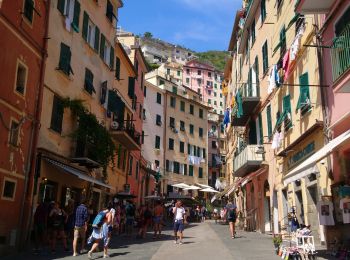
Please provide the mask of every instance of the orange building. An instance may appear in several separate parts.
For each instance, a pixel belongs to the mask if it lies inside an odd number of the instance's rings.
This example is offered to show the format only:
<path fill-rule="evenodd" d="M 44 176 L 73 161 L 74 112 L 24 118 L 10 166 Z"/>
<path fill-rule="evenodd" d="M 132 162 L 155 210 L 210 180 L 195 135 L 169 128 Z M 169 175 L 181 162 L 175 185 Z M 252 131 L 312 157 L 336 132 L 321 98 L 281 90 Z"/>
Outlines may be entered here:
<path fill-rule="evenodd" d="M 40 0 L 23 0 L 19 1 L 0 1 L 0 33 L 1 37 L 0 46 L 1 51 L 0 60 L 1 81 L 0 104 L 0 198 L 0 256 L 14 247 L 18 247 L 26 237 L 25 231 L 31 202 L 32 186 L 34 174 L 33 170 L 34 154 L 37 137 L 38 120 L 40 116 L 40 106 L 43 84 L 43 79 L 46 56 L 46 44 L 48 25 L 48 1 Z"/>

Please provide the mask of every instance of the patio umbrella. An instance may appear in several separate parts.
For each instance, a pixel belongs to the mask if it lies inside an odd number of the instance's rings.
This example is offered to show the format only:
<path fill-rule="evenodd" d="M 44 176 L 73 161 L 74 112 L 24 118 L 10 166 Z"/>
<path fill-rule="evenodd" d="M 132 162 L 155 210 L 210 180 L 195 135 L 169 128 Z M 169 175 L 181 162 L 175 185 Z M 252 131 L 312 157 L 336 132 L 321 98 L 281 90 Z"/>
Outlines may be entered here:
<path fill-rule="evenodd" d="M 200 186 L 204 188 L 213 188 L 211 186 L 203 184 L 196 183 L 196 185 Z"/>
<path fill-rule="evenodd" d="M 188 188 L 184 188 L 184 190 L 198 190 L 203 189 L 199 187 L 194 185 L 189 186 Z"/>
<path fill-rule="evenodd" d="M 205 192 L 212 193 L 218 193 L 220 192 L 211 188 L 206 188 L 199 191 Z"/>
<path fill-rule="evenodd" d="M 177 183 L 179 184 L 170 185 L 177 188 L 179 188 L 186 189 L 190 187 L 190 186 L 184 183 Z"/>

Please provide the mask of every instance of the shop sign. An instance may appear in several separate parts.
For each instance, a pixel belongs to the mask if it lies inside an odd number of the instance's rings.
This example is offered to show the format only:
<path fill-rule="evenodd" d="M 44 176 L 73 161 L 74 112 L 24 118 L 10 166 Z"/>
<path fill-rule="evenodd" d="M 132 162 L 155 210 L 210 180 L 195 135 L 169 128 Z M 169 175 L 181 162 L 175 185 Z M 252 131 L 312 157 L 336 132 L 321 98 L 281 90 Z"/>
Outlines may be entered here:
<path fill-rule="evenodd" d="M 301 150 L 290 157 L 288 161 L 288 167 L 290 168 L 294 166 L 304 160 L 314 152 L 315 148 L 315 142 L 313 141 L 307 145 Z"/>

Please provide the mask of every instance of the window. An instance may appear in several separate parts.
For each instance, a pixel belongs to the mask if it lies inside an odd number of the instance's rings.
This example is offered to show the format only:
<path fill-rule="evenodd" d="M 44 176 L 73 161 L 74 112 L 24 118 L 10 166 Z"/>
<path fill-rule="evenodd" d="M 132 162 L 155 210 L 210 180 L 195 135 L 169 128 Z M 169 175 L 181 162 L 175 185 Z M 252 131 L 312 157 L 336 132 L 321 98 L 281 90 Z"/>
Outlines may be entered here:
<path fill-rule="evenodd" d="M 82 35 L 86 42 L 94 49 L 98 52 L 99 51 L 100 39 L 100 31 L 98 27 L 91 21 L 87 13 L 85 12 L 84 11 L 83 22 L 83 28 Z M 105 37 L 101 34 L 101 37 Z M 101 42 L 102 44 L 102 40 L 101 38 Z"/>
<path fill-rule="evenodd" d="M 144 143 L 144 135 L 145 137 L 144 131 L 142 131 L 141 142 L 143 145 Z"/>
<path fill-rule="evenodd" d="M 3 187 L 2 195 L 2 199 L 9 200 L 14 200 L 15 196 L 16 186 L 16 182 L 17 181 L 6 178 L 4 178 Z"/>
<path fill-rule="evenodd" d="M 159 136 L 155 136 L 155 147 L 156 149 L 160 149 L 160 137 Z"/>
<path fill-rule="evenodd" d="M 61 133 L 62 129 L 62 125 L 64 109 L 62 100 L 59 97 L 55 96 L 54 95 L 53 101 L 51 118 L 50 129 L 51 129 L 56 132 Z"/>
<path fill-rule="evenodd" d="M 156 117 L 156 125 L 161 126 L 162 125 L 161 116 L 162 115 L 157 114 Z"/>
<path fill-rule="evenodd" d="M 180 76 L 181 75 L 181 71 L 179 69 L 177 72 L 177 76 Z"/>
<path fill-rule="evenodd" d="M 220 94 L 220 98 L 222 98 L 223 97 L 221 92 Z"/>
<path fill-rule="evenodd" d="M 199 178 L 203 178 L 203 168 L 201 167 L 199 167 L 198 172 L 198 176 Z"/>
<path fill-rule="evenodd" d="M 186 78 L 186 84 L 189 84 L 190 82 L 190 78 Z"/>
<path fill-rule="evenodd" d="M 176 107 L 176 98 L 171 96 L 170 99 L 170 106 L 174 108 Z"/>
<path fill-rule="evenodd" d="M 129 77 L 128 80 L 128 96 L 131 98 L 129 99 L 134 99 L 135 93 L 135 78 L 133 77 Z"/>
<path fill-rule="evenodd" d="M 160 166 L 160 161 L 159 160 L 155 160 L 155 164 L 157 168 L 158 167 Z"/>
<path fill-rule="evenodd" d="M 256 38 L 255 29 L 255 18 L 252 22 L 251 29 L 251 45 L 252 47 L 254 43 Z"/>
<path fill-rule="evenodd" d="M 199 75 L 201 75 L 201 70 L 198 70 L 197 73 Z"/>
<path fill-rule="evenodd" d="M 170 150 L 174 150 L 174 139 L 170 138 L 169 137 L 168 149 Z"/>
<path fill-rule="evenodd" d="M 171 128 L 175 128 L 175 118 L 171 117 L 170 116 L 169 125 Z"/>
<path fill-rule="evenodd" d="M 190 74 L 190 69 L 186 69 L 186 74 Z"/>
<path fill-rule="evenodd" d="M 266 110 L 267 118 L 268 133 L 268 137 L 271 138 L 272 134 L 272 127 L 271 112 L 271 105 L 268 105 Z"/>
<path fill-rule="evenodd" d="M 193 171 L 194 173 L 193 169 L 193 165 L 189 165 L 189 176 L 193 176 Z"/>
<path fill-rule="evenodd" d="M 161 93 L 157 93 L 156 103 L 157 102 L 158 104 L 162 104 L 161 103 L 162 98 Z"/>
<path fill-rule="evenodd" d="M 199 94 L 201 94 L 201 89 L 199 87 L 197 90 L 198 95 Z"/>
<path fill-rule="evenodd" d="M 184 142 L 180 141 L 180 148 L 179 151 L 180 149 L 180 153 L 184 153 Z"/>
<path fill-rule="evenodd" d="M 214 97 L 217 97 L 217 92 L 214 92 Z"/>
<path fill-rule="evenodd" d="M 71 67 L 71 51 L 69 46 L 68 46 L 63 43 L 61 43 L 60 58 L 58 68 L 60 70 L 64 73 L 69 76 L 71 72 L 73 74 L 74 74 Z"/>
<path fill-rule="evenodd" d="M 173 163 L 173 172 L 177 174 L 181 173 L 180 172 L 180 163 L 175 161 Z"/>
<path fill-rule="evenodd" d="M 211 78 L 212 76 L 211 72 L 208 72 L 208 77 Z"/>
<path fill-rule="evenodd" d="M 283 57 L 284 53 L 285 55 L 286 49 L 286 31 L 285 26 L 283 26 L 281 31 L 280 32 L 280 57 Z"/>
<path fill-rule="evenodd" d="M 208 104 L 211 104 L 211 99 L 208 99 Z"/>
<path fill-rule="evenodd" d="M 212 148 L 216 149 L 217 147 L 217 142 L 216 141 L 212 141 Z"/>
<path fill-rule="evenodd" d="M 266 0 L 261 0 L 260 8 L 261 14 L 261 22 L 263 23 L 265 21 L 266 17 Z"/>
<path fill-rule="evenodd" d="M 120 80 L 120 71 L 121 67 L 120 65 L 120 61 L 119 57 L 116 57 L 116 61 L 115 74 L 115 78 L 118 80 Z"/>
<path fill-rule="evenodd" d="M 114 68 L 114 49 L 109 42 L 108 42 L 103 34 L 101 34 L 100 52 L 100 56 L 101 58 L 110 68 L 112 71 Z"/>
<path fill-rule="evenodd" d="M 221 103 L 220 101 L 220 107 L 224 106 L 223 105 L 222 101 Z"/>
<path fill-rule="evenodd" d="M 193 116 L 194 112 L 194 107 L 191 103 L 190 106 L 190 114 L 192 114 Z"/>
<path fill-rule="evenodd" d="M 147 94 L 147 88 L 148 87 L 144 86 L 144 91 L 143 89 L 144 95 L 145 98 Z"/>
<path fill-rule="evenodd" d="M 27 19 L 31 24 L 33 20 L 34 8 L 34 0 L 25 0 L 24 3 L 24 9 L 23 14 L 26 19 Z"/>
<path fill-rule="evenodd" d="M 180 101 L 180 110 L 183 112 L 185 112 L 185 102 L 184 101 Z"/>
<path fill-rule="evenodd" d="M 218 84 L 214 83 L 214 88 L 217 89 L 217 85 Z"/>
<path fill-rule="evenodd" d="M 269 65 L 268 64 L 268 49 L 267 42 L 266 40 L 262 48 L 263 64 L 263 73 L 266 74 L 268 70 Z"/>
<path fill-rule="evenodd" d="M 19 126 L 18 122 L 12 121 L 11 120 L 10 132 L 10 136 L 9 143 L 14 146 L 18 146 L 19 130 Z"/>
<path fill-rule="evenodd" d="M 177 87 L 175 86 L 172 87 L 172 92 L 175 94 L 177 94 Z"/>
<path fill-rule="evenodd" d="M 258 141 L 257 143 L 262 145 L 264 143 L 263 138 L 264 135 L 263 134 L 262 118 L 262 116 L 260 112 L 257 119 L 258 121 L 258 125 L 257 123 L 258 129 L 258 133 L 259 131 L 257 138 L 258 136 Z"/>
<path fill-rule="evenodd" d="M 184 121 L 180 121 L 180 129 L 181 131 L 185 131 L 185 122 Z"/>
<path fill-rule="evenodd" d="M 139 173 L 139 162 L 136 162 L 135 173 L 135 178 L 138 179 Z"/>
<path fill-rule="evenodd" d="M 160 80 L 159 83 L 159 85 L 164 85 L 165 84 L 164 80 Z"/>
<path fill-rule="evenodd" d="M 92 72 L 88 69 L 86 67 L 85 72 L 84 88 L 91 96 L 93 92 L 96 93 L 95 89 L 93 85 L 93 77 L 94 77 Z"/>
<path fill-rule="evenodd" d="M 183 164 L 183 175 L 187 175 L 187 164 Z"/>
<path fill-rule="evenodd" d="M 197 84 L 200 85 L 202 84 L 202 80 L 201 79 L 197 79 Z"/>
<path fill-rule="evenodd" d="M 202 139 L 203 135 L 203 128 L 200 128 L 199 126 L 199 137 L 201 137 Z"/>
<path fill-rule="evenodd" d="M 24 95 L 25 90 L 26 86 L 27 78 L 27 67 L 21 63 L 19 61 L 17 64 L 16 82 L 15 88 L 16 92 L 21 93 L 19 94 Z"/>
<path fill-rule="evenodd" d="M 109 0 L 107 0 L 106 15 L 107 18 L 111 23 L 113 19 L 113 17 L 115 17 L 114 11 L 113 10 L 114 8 L 112 4 Z"/>
<path fill-rule="evenodd" d="M 292 121 L 291 108 L 290 95 L 288 95 L 283 97 L 283 105 L 284 123 L 284 127 L 285 131 L 288 131 L 292 126 Z"/>
<path fill-rule="evenodd" d="M 309 86 L 308 73 L 304 73 L 299 77 L 300 91 L 299 97 L 297 105 L 296 110 L 300 109 L 301 111 L 301 115 L 303 115 L 309 111 L 310 111 L 311 107 L 310 96 L 309 90 Z"/>
<path fill-rule="evenodd" d="M 190 134 L 192 134 L 193 136 L 194 132 L 194 125 L 190 124 Z"/>
<path fill-rule="evenodd" d="M 202 118 L 203 118 L 203 109 L 199 109 L 199 117 Z"/>
<path fill-rule="evenodd" d="M 216 106 L 217 105 L 217 101 L 214 101 L 214 105 Z"/>
<path fill-rule="evenodd" d="M 211 90 L 208 90 L 208 95 L 211 96 Z"/>
<path fill-rule="evenodd" d="M 129 168 L 128 175 L 132 175 L 133 165 L 133 157 L 131 156 L 129 156 Z"/>

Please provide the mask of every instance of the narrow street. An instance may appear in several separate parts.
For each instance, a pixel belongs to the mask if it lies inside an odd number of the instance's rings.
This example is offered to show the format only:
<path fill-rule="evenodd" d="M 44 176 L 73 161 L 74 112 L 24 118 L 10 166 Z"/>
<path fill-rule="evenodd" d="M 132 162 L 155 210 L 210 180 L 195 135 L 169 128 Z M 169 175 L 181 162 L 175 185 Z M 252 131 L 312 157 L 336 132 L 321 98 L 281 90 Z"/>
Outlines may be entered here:
<path fill-rule="evenodd" d="M 169 226 L 160 240 L 153 240 L 150 231 L 147 235 L 147 238 L 143 240 L 122 236 L 113 238 L 109 254 L 112 259 L 155 260 L 160 260 L 164 259 L 171 260 L 184 259 L 182 260 L 193 259 L 235 259 L 239 260 L 252 259 L 264 259 L 268 260 L 279 259 L 274 253 L 270 236 L 252 232 L 246 232 L 238 231 L 236 239 L 232 240 L 229 235 L 227 225 L 216 224 L 211 221 L 203 223 L 194 223 L 189 225 L 185 230 L 185 236 L 183 245 L 174 244 L 172 233 Z M 72 257 L 71 254 L 65 253 L 58 247 L 56 255 L 48 254 L 44 254 L 40 256 L 36 256 L 29 254 L 21 254 L 15 257 L 4 258 L 7 260 L 27 259 L 25 260 L 38 259 L 87 259 L 87 255 L 84 254 L 78 257 Z M 99 259 L 103 256 L 102 252 L 93 254 L 93 259 Z"/>

